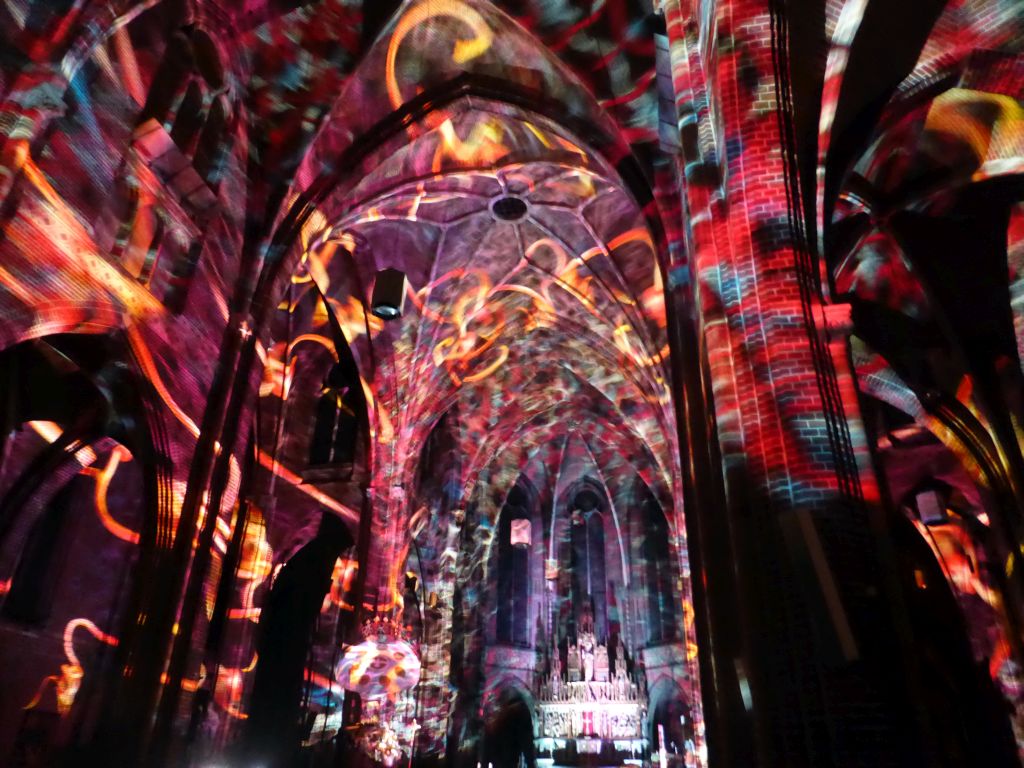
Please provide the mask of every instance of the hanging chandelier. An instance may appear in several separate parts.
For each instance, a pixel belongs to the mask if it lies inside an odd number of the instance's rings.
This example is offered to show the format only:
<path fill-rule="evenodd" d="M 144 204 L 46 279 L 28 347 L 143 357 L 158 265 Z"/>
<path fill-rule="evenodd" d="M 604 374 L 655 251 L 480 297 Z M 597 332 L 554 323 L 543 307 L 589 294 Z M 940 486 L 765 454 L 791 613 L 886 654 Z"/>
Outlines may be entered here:
<path fill-rule="evenodd" d="M 343 656 L 337 668 L 337 679 L 346 690 L 359 694 L 364 700 L 363 718 L 357 727 L 356 741 L 365 753 L 381 764 L 391 766 L 410 754 L 420 725 L 408 712 L 402 713 L 402 706 L 396 706 L 399 695 L 416 684 L 420 676 L 420 660 L 409 642 L 407 629 L 395 618 L 378 616 L 363 623 L 362 630 L 364 641 L 349 648 Z"/>
<path fill-rule="evenodd" d="M 407 630 L 395 618 L 378 616 L 363 623 L 362 632 L 364 641 L 349 648 L 340 661 L 337 670 L 337 678 L 344 688 L 367 698 L 392 697 L 416 684 L 420 675 L 420 660 L 409 643 Z"/>

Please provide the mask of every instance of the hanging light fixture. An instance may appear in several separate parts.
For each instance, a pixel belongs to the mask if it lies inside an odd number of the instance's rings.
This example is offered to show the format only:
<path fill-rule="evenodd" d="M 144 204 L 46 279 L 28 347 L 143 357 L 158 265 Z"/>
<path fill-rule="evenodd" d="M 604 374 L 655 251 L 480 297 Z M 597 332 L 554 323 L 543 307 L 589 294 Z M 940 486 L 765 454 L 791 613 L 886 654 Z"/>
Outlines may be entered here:
<path fill-rule="evenodd" d="M 337 678 L 345 689 L 369 697 L 392 696 L 416 684 L 420 675 L 420 661 L 409 642 L 406 630 L 397 619 L 377 616 L 374 620 L 365 622 L 362 629 L 365 641 L 348 648 L 337 668 Z"/>
<path fill-rule="evenodd" d="M 409 642 L 407 631 L 396 617 L 378 616 L 363 623 L 362 631 L 365 641 L 347 649 L 336 669 L 337 679 L 346 690 L 361 694 L 364 704 L 363 719 L 354 730 L 356 741 L 367 755 L 389 768 L 412 754 L 414 741 L 420 725 L 411 712 L 401 710 L 399 695 L 415 685 L 420 680 L 420 660 Z"/>
<path fill-rule="evenodd" d="M 528 547 L 531 543 L 531 520 L 524 518 L 511 520 L 510 533 L 510 544 L 513 546 L 521 546 Z"/>

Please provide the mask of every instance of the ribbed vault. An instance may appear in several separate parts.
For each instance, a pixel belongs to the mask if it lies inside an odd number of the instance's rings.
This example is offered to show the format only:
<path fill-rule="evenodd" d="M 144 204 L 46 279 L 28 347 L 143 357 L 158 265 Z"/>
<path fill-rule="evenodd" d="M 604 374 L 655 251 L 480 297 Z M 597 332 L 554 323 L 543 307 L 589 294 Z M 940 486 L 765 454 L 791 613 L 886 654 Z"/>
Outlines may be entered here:
<path fill-rule="evenodd" d="M 460 419 L 461 482 L 469 495 L 478 470 L 495 462 L 514 443 L 562 437 L 574 428 L 588 432 L 596 443 L 610 446 L 609 460 L 620 453 L 646 477 L 667 509 L 671 507 L 674 431 L 667 378 L 664 304 L 656 248 L 641 210 L 614 170 L 580 139 L 538 115 L 505 105 L 468 98 L 439 116 L 400 149 L 380 158 L 380 163 L 346 194 L 344 206 L 328 196 L 303 233 L 307 250 L 295 280 L 300 285 L 316 284 L 337 320 L 358 363 L 372 409 L 375 436 L 374 483 L 380 487 L 412 487 L 427 434 L 442 415 L 457 405 Z M 385 323 L 365 312 L 379 270 L 398 269 L 409 279 L 403 318 Z M 383 514 L 401 526 L 402 496 Z"/>

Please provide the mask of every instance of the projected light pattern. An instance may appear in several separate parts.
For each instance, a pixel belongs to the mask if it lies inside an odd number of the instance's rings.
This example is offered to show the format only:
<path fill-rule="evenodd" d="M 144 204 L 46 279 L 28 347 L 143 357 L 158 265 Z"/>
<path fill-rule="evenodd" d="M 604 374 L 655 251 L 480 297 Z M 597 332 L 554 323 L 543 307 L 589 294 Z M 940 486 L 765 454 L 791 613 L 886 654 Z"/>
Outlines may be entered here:
<path fill-rule="evenodd" d="M 957 192 L 972 183 L 989 182 L 1021 172 L 1021 158 L 1024 154 L 1024 113 L 1019 101 L 1011 96 L 959 88 L 946 91 L 921 107 L 899 117 L 876 141 L 855 169 L 858 181 L 840 196 L 834 215 L 834 227 L 842 228 L 846 251 L 836 263 L 836 289 L 844 294 L 851 293 L 922 321 L 931 317 L 925 289 L 902 245 L 899 214 L 908 210 L 924 215 L 950 205 Z M 946 183 L 938 186 L 935 178 L 942 177 Z"/>
<path fill-rule="evenodd" d="M 561 520 L 555 528 L 536 520 L 533 548 L 559 550 L 567 540 L 569 510 L 551 500 L 587 476 L 606 487 L 608 538 L 620 586 L 609 608 L 637 666 L 648 645 L 647 608 L 627 610 L 648 580 L 645 563 L 656 560 L 688 579 L 678 504 L 679 469 L 669 386 L 664 288 L 650 220 L 611 166 L 624 152 L 611 137 L 623 135 L 560 63 L 487 2 L 413 3 L 389 25 L 348 81 L 299 171 L 293 193 L 315 194 L 316 204 L 302 226 L 289 285 L 281 297 L 260 392 L 265 465 L 302 466 L 310 449 L 317 408 L 330 393 L 329 372 L 339 363 L 338 330 L 358 366 L 359 387 L 369 409 L 374 518 L 364 609 L 405 616 L 422 663 L 420 683 L 397 710 L 415 714 L 422 754 L 443 752 L 450 732 L 464 751 L 482 743 L 481 707 L 495 717 L 494 691 L 513 679 L 488 665 L 497 605 L 485 599 L 500 577 L 495 539 L 503 501 L 522 473 L 548 500 L 544 518 Z M 585 139 L 529 109 L 478 97 L 463 98 L 405 126 L 341 174 L 336 160 L 360 131 L 418 93 L 464 71 L 503 75 L 530 91 L 539 88 L 592 118 Z M 660 596 L 680 625 L 647 677 L 631 671 L 638 686 L 675 679 L 675 695 L 692 707 L 690 753 L 702 737 L 691 606 L 673 578 Z M 339 651 L 326 638 L 345 614 L 347 569 L 337 568 L 307 677 L 322 729 L 335 721 L 341 698 L 332 681 Z M 282 561 L 316 533 L 317 509 L 291 488 L 278 488 L 281 499 L 270 538 Z M 399 268 L 409 280 L 404 316 L 386 323 L 363 311 L 379 269 Z M 629 139 L 656 136 L 648 76 L 610 105 L 616 115 L 645 103 Z M 642 505 L 653 505 L 674 534 L 664 553 L 642 552 Z M 539 655 L 564 640 L 565 627 L 534 612 L 542 633 L 527 632 Z M 307 474 L 340 495 L 353 484 L 324 466 Z M 642 43 L 630 55 L 610 48 L 605 59 L 654 52 Z M 401 589 L 406 571 L 417 574 L 418 592 Z M 351 406 L 351 384 L 337 399 L 338 413 Z M 613 9 L 595 12 L 585 25 L 599 25 Z M 532 568 L 552 558 L 536 554 Z"/>
<path fill-rule="evenodd" d="M 84 516 L 93 513 L 91 522 L 79 524 L 79 541 L 64 555 L 69 562 L 50 566 L 56 570 L 81 569 L 80 588 L 94 590 L 89 594 L 62 597 L 54 609 L 76 617 L 68 619 L 64 633 L 63 645 L 66 661 L 60 664 L 60 674 L 46 674 L 30 701 L 22 704 L 27 710 L 48 704 L 52 692 L 58 713 L 68 715 L 85 677 L 97 662 L 92 651 L 84 662 L 76 652 L 75 630 L 84 628 L 103 644 L 117 646 L 117 637 L 101 631 L 91 619 L 74 614 L 89 607 L 101 612 L 109 607 L 103 602 L 112 598 L 118 584 L 104 582 L 91 568 L 97 563 L 103 563 L 113 572 L 121 572 L 133 561 L 139 540 L 140 469 L 133 467 L 133 455 L 123 446 L 107 439 L 76 451 L 72 468 L 81 480 L 74 487 L 82 496 L 73 500 L 72 514 Z M 258 510 L 253 510 L 246 532 L 238 568 L 238 604 L 229 611 L 229 619 L 255 621 L 259 616 L 259 609 L 254 602 L 254 593 L 269 575 L 271 566 L 269 550 L 262 535 Z M 219 672 L 215 702 L 229 713 L 241 718 L 242 674 L 252 671 L 223 667 Z M 31 425 L 38 435 L 34 444 L 28 439 L 19 441 L 9 459 L 24 466 L 39 455 L 43 446 L 61 438 L 62 428 L 50 422 L 35 422 Z M 19 562 L 16 544 L 27 545 L 32 553 L 43 510 L 36 509 L 27 529 L 24 520 L 13 532 L 9 545 L 0 550 L 0 566 L 8 572 Z M 214 558 L 223 558 L 231 531 L 226 521 L 218 520 L 214 544 Z M 64 470 L 62 481 L 69 484 L 76 475 Z M 194 690 L 197 683 L 186 680 L 183 685 Z M 8 591 L 13 579 L 4 581 Z M 207 606 L 213 608 L 211 594 Z M 32 505 L 40 507 L 41 498 Z M 124 519 L 115 518 L 113 510 Z"/>
<path fill-rule="evenodd" d="M 376 483 L 385 488 L 416 488 L 418 474 L 445 478 L 441 488 L 382 496 L 375 518 L 376 542 L 369 566 L 376 587 L 367 603 L 382 612 L 404 604 L 404 614 L 422 628 L 423 681 L 414 693 L 422 724 L 418 740 L 428 752 L 442 749 L 450 727 L 464 728 L 466 711 L 481 693 L 459 683 L 452 699 L 450 658 L 484 641 L 473 639 L 492 619 L 495 606 L 473 596 L 497 578 L 492 535 L 501 503 L 523 465 L 548 464 L 547 475 L 566 486 L 590 473 L 608 486 L 625 527 L 644 497 L 635 488 L 650 488 L 666 510 L 673 509 L 674 444 L 666 366 L 665 318 L 654 245 L 636 205 L 575 140 L 508 108 L 498 112 L 458 110 L 386 159 L 351 192 L 360 203 L 334 223 L 318 212 L 302 235 L 305 251 L 282 310 L 295 341 L 274 350 L 262 396 L 290 401 L 289 416 L 301 424 L 302 393 L 318 394 L 317 374 L 335 358 L 326 311 L 331 311 L 360 365 L 374 429 Z M 370 295 L 373 275 L 388 265 L 405 269 L 410 284 L 405 317 L 385 324 L 369 316 L 347 297 Z M 694 643 L 689 639 L 651 670 L 652 679 L 693 677 Z M 451 424 L 449 458 L 425 468 L 429 430 L 441 420 Z M 474 544 L 468 549 L 450 538 L 453 505 L 473 508 Z M 437 602 L 421 617 L 423 595 L 399 594 L 399 576 L 412 567 Z M 637 659 L 647 639 L 641 615 L 630 615 L 630 644 Z M 637 545 L 617 540 L 615 562 L 646 562 Z M 522 202 L 512 222 L 495 214 L 496 202 L 511 198 Z M 309 679 L 330 680 L 332 654 L 326 648 Z M 574 160 L 501 163 L 506 157 L 565 155 Z M 279 447 L 281 457 L 300 456 L 306 444 L 289 440 Z M 413 547 L 403 538 L 406 528 L 433 537 Z M 538 638 L 538 652 L 559 632 L 553 624 Z M 509 679 L 498 674 L 477 682 L 488 690 Z M 629 576 L 616 565 L 623 600 L 627 599 Z M 558 546 L 541 525 L 537 546 Z M 422 181 L 383 187 L 387 179 L 424 177 Z M 337 697 L 319 698 L 326 718 Z M 478 585 L 455 598 L 454 584 Z M 693 611 L 684 605 L 673 612 L 680 619 Z M 432 519 L 408 517 L 417 507 Z M 493 164 L 495 171 L 458 169 Z M 665 568 L 678 555 L 664 551 Z M 337 615 L 333 599 L 325 620 Z M 671 589 L 662 599 L 678 602 Z"/>
<path fill-rule="evenodd" d="M 794 744 L 835 746 L 835 764 L 869 763 L 843 752 L 872 723 L 830 719 L 835 711 L 892 721 L 888 689 L 845 677 L 862 659 L 888 670 L 887 566 L 872 540 L 876 508 L 886 503 L 938 566 L 908 592 L 950 590 L 974 652 L 1011 708 L 1024 745 L 1024 696 L 1013 626 L 1021 626 L 1019 532 L 1024 330 L 1024 217 L 1018 196 L 1022 146 L 1020 4 L 1005 0 L 936 1 L 918 23 L 919 42 L 882 39 L 877 5 L 855 0 L 823 4 L 819 21 L 800 27 L 779 3 L 612 0 L 397 0 L 58 2 L 0 3 L 0 230 L 0 459 L 0 652 L 0 758 L 40 728 L 48 745 L 125 745 L 113 764 L 219 759 L 227 745 L 259 740 L 259 674 L 282 674 L 303 689 L 271 725 L 316 722 L 304 747 L 329 749 L 345 697 L 338 672 L 358 616 L 402 621 L 419 675 L 364 689 L 365 751 L 394 760 L 448 757 L 479 764 L 518 749 L 552 763 L 705 762 L 700 675 L 752 688 L 754 731 Z M 946 519 L 923 520 L 907 489 L 892 467 L 906 448 L 915 472 L 937 455 L 958 470 Z M 308 617 L 280 621 L 305 644 L 302 657 L 256 651 L 302 566 L 320 556 Z M 399 270 L 407 286 L 402 316 L 384 320 L 367 312 L 381 270 Z M 872 45 L 900 80 L 868 86 L 862 53 Z M 691 585 L 687 529 L 717 540 Z M 791 659 L 817 686 L 811 696 L 779 660 Z M 794 590 L 805 566 L 822 589 Z"/>
<path fill-rule="evenodd" d="M 103 8 L 75 9 L 53 26 L 34 27 L 45 14 L 40 8 L 19 16 L 15 3 L 5 6 L 4 31 L 16 29 L 36 61 L 5 86 L 2 188 L 5 196 L 4 236 L 0 261 L 0 346 L 45 349 L 62 334 L 91 334 L 99 351 L 108 335 L 124 342 L 120 358 L 96 370 L 73 353 L 57 367 L 58 377 L 73 367 L 111 400 L 110 423 L 126 426 L 132 446 L 78 434 L 81 424 L 55 404 L 60 420 L 35 420 L 5 444 L 3 489 L 8 505 L 26 483 L 33 490 L 16 525 L 5 527 L 0 557 L 9 601 L 29 603 L 25 576 L 19 585 L 17 548 L 25 546 L 40 564 L 51 558 L 51 576 L 34 596 L 40 612 L 20 619 L 51 630 L 20 667 L 4 677 L 5 696 L 0 750 L 5 750 L 24 717 L 16 710 L 32 700 L 34 715 L 74 713 L 77 691 L 111 674 L 116 653 L 87 646 L 80 630 L 73 646 L 87 652 L 60 654 L 59 627 L 87 627 L 109 647 L 128 635 L 130 652 L 140 633 L 124 610 L 128 600 L 145 597 L 147 587 L 133 587 L 133 575 L 164 562 L 177 534 L 194 548 L 202 540 L 186 527 L 210 528 L 211 578 L 200 596 L 201 624 L 210 617 L 217 594 L 217 577 L 235 531 L 235 504 L 241 476 L 238 457 L 232 454 L 220 507 L 213 513 L 201 502 L 182 526 L 189 476 L 218 353 L 217 341 L 228 319 L 227 295 L 236 275 L 242 213 L 238 155 L 230 148 L 193 135 L 190 146 L 174 119 L 187 83 L 167 83 L 164 51 L 204 45 L 199 32 L 184 43 L 153 35 L 153 18 L 142 5 L 107 19 Z M 242 539 L 236 598 L 228 612 L 230 633 L 243 635 L 260 614 L 256 591 L 270 573 L 269 551 L 255 509 Z M 230 715 L 241 716 L 245 655 L 240 669 L 220 665 L 214 704 Z M 72 517 L 48 554 L 34 542 L 56 513 L 49 505 L 73 484 Z M 131 414 L 117 377 L 130 369 L 146 406 Z M 201 110 L 204 116 L 215 113 L 214 100 L 231 100 L 235 83 L 220 82 Z M 167 96 L 167 122 L 146 121 L 146 111 Z M 61 469 L 45 480 L 36 474 L 42 461 L 58 461 Z M 186 675 L 181 688 L 192 693 L 199 683 Z M 69 583 L 75 605 L 66 602 Z M 66 447 L 65 431 L 76 436 Z M 82 471 L 68 475 L 75 461 Z"/>
<path fill-rule="evenodd" d="M 68 623 L 64 631 L 64 650 L 67 660 L 61 667 L 61 674 L 46 677 L 35 696 L 29 703 L 25 705 L 25 709 L 31 709 L 37 706 L 45 693 L 45 686 L 51 683 L 54 687 L 58 712 L 64 716 L 68 713 L 81 686 L 84 673 L 83 667 L 74 649 L 74 633 L 80 627 L 86 629 L 94 638 L 108 645 L 117 645 L 117 638 L 103 632 L 89 619 L 74 619 Z"/>

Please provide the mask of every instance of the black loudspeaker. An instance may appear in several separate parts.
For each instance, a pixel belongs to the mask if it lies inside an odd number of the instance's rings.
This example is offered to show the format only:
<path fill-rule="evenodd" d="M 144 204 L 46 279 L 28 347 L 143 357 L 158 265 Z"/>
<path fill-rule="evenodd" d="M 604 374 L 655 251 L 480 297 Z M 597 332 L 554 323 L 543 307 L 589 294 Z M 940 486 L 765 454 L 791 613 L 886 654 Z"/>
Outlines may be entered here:
<path fill-rule="evenodd" d="M 401 317 L 404 308 L 407 281 L 405 273 L 393 268 L 387 268 L 377 272 L 372 294 L 371 309 L 372 314 L 384 320 L 393 320 Z"/>

